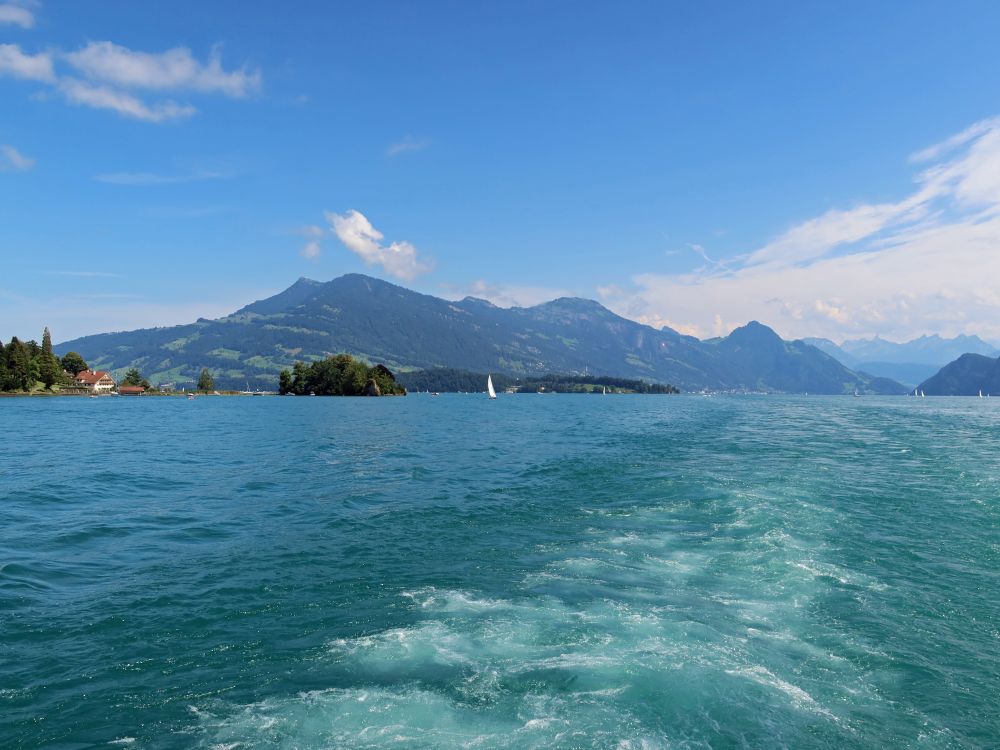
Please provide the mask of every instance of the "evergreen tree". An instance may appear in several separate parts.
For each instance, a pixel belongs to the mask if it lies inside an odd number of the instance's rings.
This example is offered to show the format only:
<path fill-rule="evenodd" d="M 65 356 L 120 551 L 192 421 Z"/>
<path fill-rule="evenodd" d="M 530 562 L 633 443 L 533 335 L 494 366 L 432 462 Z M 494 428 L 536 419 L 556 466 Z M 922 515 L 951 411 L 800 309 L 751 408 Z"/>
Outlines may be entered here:
<path fill-rule="evenodd" d="M 6 348 L 0 339 L 0 392 L 4 391 L 11 390 L 9 370 L 8 371 Z"/>
<path fill-rule="evenodd" d="M 38 378 L 38 372 L 37 363 L 32 360 L 29 347 L 13 337 L 6 351 L 6 359 L 8 374 L 7 389 L 29 391 L 34 385 Z"/>
<path fill-rule="evenodd" d="M 202 368 L 197 385 L 197 389 L 200 391 L 212 391 L 215 387 L 214 380 L 211 374 L 207 368 Z"/>
<path fill-rule="evenodd" d="M 149 390 L 151 384 L 144 378 L 139 370 L 133 367 L 128 370 L 119 385 L 128 386 L 140 386 Z"/>
<path fill-rule="evenodd" d="M 49 389 L 59 380 L 60 370 L 59 362 L 52 351 L 51 335 L 48 326 L 44 328 L 41 353 L 38 359 L 40 380 L 45 384 L 46 388 Z"/>

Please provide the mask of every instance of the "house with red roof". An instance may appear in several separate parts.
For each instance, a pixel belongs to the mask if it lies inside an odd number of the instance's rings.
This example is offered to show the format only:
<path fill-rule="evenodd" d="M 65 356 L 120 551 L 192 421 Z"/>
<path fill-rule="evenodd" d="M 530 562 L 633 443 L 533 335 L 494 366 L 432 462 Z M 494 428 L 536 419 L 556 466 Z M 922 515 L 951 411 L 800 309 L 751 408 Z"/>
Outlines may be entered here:
<path fill-rule="evenodd" d="M 115 389 L 116 383 L 109 373 L 105 371 L 84 370 L 78 373 L 74 376 L 74 383 L 75 385 L 87 388 L 96 394 L 103 393 L 109 393 Z"/>

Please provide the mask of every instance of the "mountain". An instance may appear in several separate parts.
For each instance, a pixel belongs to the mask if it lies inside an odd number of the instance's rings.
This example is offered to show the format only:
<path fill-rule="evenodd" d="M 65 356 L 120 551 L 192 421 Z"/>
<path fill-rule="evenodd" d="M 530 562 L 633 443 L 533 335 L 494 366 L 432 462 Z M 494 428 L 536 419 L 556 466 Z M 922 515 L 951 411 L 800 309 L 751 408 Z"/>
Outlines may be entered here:
<path fill-rule="evenodd" d="M 857 359 L 845 351 L 833 341 L 823 338 L 805 338 L 800 340 L 817 348 L 841 362 L 843 364 L 853 369 L 857 363 Z"/>
<path fill-rule="evenodd" d="M 921 383 L 919 387 L 928 395 L 975 396 L 979 393 L 1000 395 L 1000 358 L 993 358 L 979 354 L 968 353 L 961 356 L 941 369 L 937 374 Z"/>
<path fill-rule="evenodd" d="M 822 393 L 868 392 L 897 393 L 905 390 L 899 384 L 855 373 L 806 342 L 784 342 L 768 327 L 753 322 L 724 338 L 704 342 L 666 328 L 658 330 L 618 316 L 592 299 L 562 298 L 528 308 L 499 308 L 484 300 L 469 297 L 457 303 L 418 293 L 368 276 L 351 273 L 325 283 L 302 278 L 280 294 L 250 304 L 226 317 L 177 326 L 88 336 L 58 345 L 57 352 L 77 351 L 94 367 L 120 372 L 137 366 L 153 382 L 192 383 L 203 366 L 212 370 L 218 387 L 273 387 L 280 370 L 299 360 L 311 360 L 343 351 L 399 371 L 440 367 L 533 376 L 549 373 L 619 376 L 673 384 L 688 390 L 704 388 Z"/>
<path fill-rule="evenodd" d="M 877 336 L 871 339 L 861 339 L 844 341 L 839 347 L 858 362 L 917 363 L 941 366 L 954 360 L 966 352 L 996 357 L 1000 352 L 995 347 L 976 336 L 961 335 L 951 338 L 943 338 L 937 334 L 922 336 L 907 342 L 899 343 L 888 341 Z"/>
<path fill-rule="evenodd" d="M 829 339 L 802 339 L 829 354 L 849 368 L 877 376 L 886 377 L 912 387 L 932 376 L 943 366 L 965 353 L 975 353 L 994 357 L 1000 355 L 1000 351 L 977 336 L 962 335 L 951 338 L 943 338 L 937 335 L 925 335 L 907 342 L 897 343 L 880 338 L 847 340 L 839 346 Z"/>

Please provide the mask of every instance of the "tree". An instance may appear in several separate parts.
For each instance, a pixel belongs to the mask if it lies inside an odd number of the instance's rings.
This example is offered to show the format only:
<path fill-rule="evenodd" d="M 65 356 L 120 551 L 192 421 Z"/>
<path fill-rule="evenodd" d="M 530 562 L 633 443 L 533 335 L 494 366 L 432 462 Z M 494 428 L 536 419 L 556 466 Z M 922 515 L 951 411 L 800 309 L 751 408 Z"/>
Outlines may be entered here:
<path fill-rule="evenodd" d="M 44 328 L 41 354 L 39 358 L 39 372 L 40 378 L 48 390 L 59 380 L 60 372 L 60 366 L 59 361 L 52 352 L 51 336 L 48 327 Z"/>
<path fill-rule="evenodd" d="M 207 368 L 202 368 L 198 381 L 197 387 L 199 391 L 212 391 L 215 387 L 214 380 L 211 374 Z"/>
<path fill-rule="evenodd" d="M 7 380 L 7 389 L 29 391 L 38 379 L 38 365 L 31 357 L 29 347 L 14 337 L 6 350 Z"/>
<path fill-rule="evenodd" d="M 382 365 L 370 367 L 346 354 L 339 354 L 307 364 L 296 361 L 292 371 L 285 370 L 280 373 L 279 382 L 281 393 L 354 396 L 376 393 L 384 395 L 405 395 L 405 389 L 395 381 L 393 374 Z"/>
<path fill-rule="evenodd" d="M 127 371 L 120 384 L 126 386 L 140 386 L 146 389 L 150 389 L 150 384 L 142 375 L 138 369 L 133 367 Z"/>
<path fill-rule="evenodd" d="M 88 369 L 88 365 L 81 355 L 75 352 L 69 352 L 61 359 L 61 365 L 63 369 L 75 376 L 80 372 Z"/>

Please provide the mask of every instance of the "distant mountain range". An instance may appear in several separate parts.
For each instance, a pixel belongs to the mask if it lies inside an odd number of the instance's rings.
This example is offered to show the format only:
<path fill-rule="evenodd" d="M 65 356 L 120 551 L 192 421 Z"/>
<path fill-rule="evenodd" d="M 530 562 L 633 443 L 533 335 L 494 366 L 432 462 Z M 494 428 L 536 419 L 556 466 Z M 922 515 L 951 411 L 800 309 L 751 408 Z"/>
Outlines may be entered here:
<path fill-rule="evenodd" d="M 902 393 L 906 388 L 891 380 L 857 373 L 806 341 L 783 341 L 772 329 L 754 321 L 723 338 L 702 341 L 666 328 L 658 330 L 618 316 L 592 299 L 562 298 L 532 307 L 503 309 L 473 297 L 454 302 L 422 294 L 368 276 L 349 274 L 325 283 L 302 278 L 286 290 L 216 320 L 202 319 L 187 325 L 94 335 L 68 341 L 56 347 L 57 352 L 77 351 L 94 367 L 120 372 L 136 366 L 155 384 L 171 381 L 179 385 L 194 382 L 202 366 L 210 368 L 219 387 L 274 387 L 280 370 L 299 360 L 312 360 L 343 351 L 399 371 L 442 367 L 533 376 L 549 373 L 620 376 L 676 385 L 685 390 L 701 389 L 825 393 Z"/>
<path fill-rule="evenodd" d="M 937 335 L 925 335 L 902 344 L 880 338 L 848 340 L 839 345 L 827 339 L 809 338 L 803 340 L 832 356 L 849 368 L 874 375 L 891 378 L 911 387 L 915 386 L 933 375 L 946 364 L 967 353 L 981 354 L 990 357 L 1000 356 L 1000 350 L 976 336 L 959 335 L 953 338 L 943 338 Z"/>

